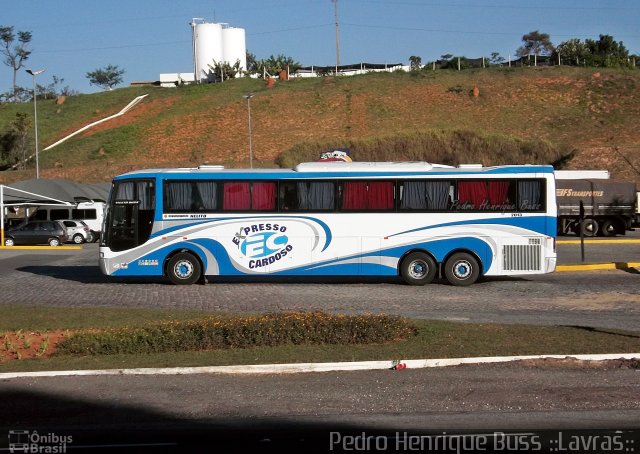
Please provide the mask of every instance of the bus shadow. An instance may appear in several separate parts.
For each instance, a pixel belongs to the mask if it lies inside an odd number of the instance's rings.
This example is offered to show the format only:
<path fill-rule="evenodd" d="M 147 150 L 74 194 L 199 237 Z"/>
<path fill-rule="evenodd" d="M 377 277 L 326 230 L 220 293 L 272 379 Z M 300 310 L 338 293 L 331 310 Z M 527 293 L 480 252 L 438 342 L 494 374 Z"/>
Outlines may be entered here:
<path fill-rule="evenodd" d="M 473 285 L 483 284 L 487 284 L 493 282 L 526 282 L 530 280 L 525 276 L 513 277 L 515 276 L 484 276 L 479 278 L 477 282 Z"/>
<path fill-rule="evenodd" d="M 400 276 L 273 276 L 207 276 L 207 284 L 256 283 L 297 284 L 387 284 L 407 286 Z M 495 277 L 482 277 L 474 284 L 471 287 L 479 285 L 489 284 L 493 282 L 523 282 L 528 280 L 522 277 L 497 276 Z M 445 278 L 435 278 L 432 283 L 425 286 L 434 285 L 443 285 L 453 287 Z"/>
<path fill-rule="evenodd" d="M 243 276 L 208 276 L 206 280 L 207 284 L 328 284 L 362 284 L 366 285 L 379 284 L 406 285 L 400 276 L 262 276 L 245 275 Z M 161 277 L 116 277 L 103 275 L 98 266 L 69 266 L 32 265 L 17 268 L 18 271 L 84 284 L 103 284 L 107 283 L 130 284 L 146 284 L 150 283 L 157 284 L 172 285 L 168 280 Z M 517 282 L 528 281 L 523 277 L 497 276 L 493 277 L 481 277 L 473 286 L 486 285 L 495 282 Z M 436 278 L 430 285 L 451 285 L 443 278 Z M 194 285 L 202 285 L 202 282 Z"/>
<path fill-rule="evenodd" d="M 207 276 L 207 284 L 231 284 L 236 283 L 240 284 L 255 283 L 265 284 L 269 283 L 274 284 L 403 284 L 402 280 L 396 277 L 356 276 L 272 276 Z"/>
<path fill-rule="evenodd" d="M 44 266 L 25 266 L 16 269 L 19 271 L 29 273 L 39 276 L 45 276 L 57 279 L 86 284 L 94 284 L 117 283 L 127 284 L 142 283 L 157 283 L 162 282 L 162 278 L 155 277 L 151 278 L 143 278 L 139 277 L 133 278 L 119 278 L 103 275 L 97 266 Z"/>

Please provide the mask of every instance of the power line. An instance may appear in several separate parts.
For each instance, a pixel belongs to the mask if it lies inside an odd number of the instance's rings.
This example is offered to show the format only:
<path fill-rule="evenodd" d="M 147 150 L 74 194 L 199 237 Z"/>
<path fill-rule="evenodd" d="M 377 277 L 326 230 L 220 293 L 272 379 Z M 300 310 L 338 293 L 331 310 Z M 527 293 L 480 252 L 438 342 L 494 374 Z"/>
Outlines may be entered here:
<path fill-rule="evenodd" d="M 311 25 L 292 28 L 282 29 L 269 31 L 250 33 L 246 35 L 249 36 L 262 35 L 269 34 L 280 33 L 292 31 L 309 30 L 307 29 L 322 28 L 331 26 L 334 24 L 320 24 L 318 25 Z"/>
<path fill-rule="evenodd" d="M 183 45 L 191 42 L 183 39 L 179 41 L 133 44 L 126 45 L 83 48 L 55 49 L 43 50 L 34 50 L 33 53 L 38 54 L 66 53 L 71 52 L 84 52 L 104 50 L 112 50 L 132 48 L 152 47 L 172 45 Z M 247 36 L 255 36 L 304 30 L 328 27 L 332 26 L 334 24 L 323 24 L 319 25 L 313 25 L 298 27 L 275 30 L 252 33 L 247 34 Z"/>
<path fill-rule="evenodd" d="M 43 50 L 39 51 L 35 50 L 33 52 L 34 54 L 43 53 L 55 53 L 78 52 L 82 52 L 102 50 L 111 50 L 118 49 L 135 48 L 146 47 L 161 46 L 181 44 L 187 43 L 190 41 L 173 41 L 171 42 L 148 43 L 142 44 L 136 44 L 116 46 L 95 47 L 91 48 L 58 49 L 52 50 Z"/>
<path fill-rule="evenodd" d="M 399 5 L 416 6 L 431 8 L 432 7 L 474 8 L 509 9 L 538 10 L 552 11 L 557 10 L 580 11 L 578 10 L 591 11 L 635 11 L 640 10 L 638 7 L 629 7 L 629 8 L 605 6 L 601 7 L 580 7 L 582 6 L 567 7 L 552 5 L 554 6 L 520 5 L 506 5 L 470 3 L 434 3 L 422 2 L 400 1 L 395 2 L 379 0 L 347 0 L 348 2 L 371 3 L 383 4 L 391 7 Z"/>
<path fill-rule="evenodd" d="M 518 36 L 522 36 L 523 32 L 491 32 L 483 31 L 461 30 L 435 29 L 410 27 L 362 24 L 347 23 L 343 23 L 341 24 L 354 27 L 380 29 L 408 31 L 430 32 L 435 33 L 453 33 L 464 34 L 487 35 Z M 596 37 L 600 35 L 568 34 L 561 34 L 549 33 L 555 37 L 567 37 L 574 38 L 578 36 L 591 36 Z M 640 37 L 640 35 L 616 35 L 616 38 L 623 37 L 627 38 L 631 37 L 635 38 Z"/>

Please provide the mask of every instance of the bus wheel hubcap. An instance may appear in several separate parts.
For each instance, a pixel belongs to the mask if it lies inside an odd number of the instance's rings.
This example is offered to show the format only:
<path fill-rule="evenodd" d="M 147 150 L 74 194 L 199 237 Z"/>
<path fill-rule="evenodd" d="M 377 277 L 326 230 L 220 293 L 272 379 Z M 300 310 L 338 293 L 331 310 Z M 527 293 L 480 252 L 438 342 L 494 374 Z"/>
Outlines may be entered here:
<path fill-rule="evenodd" d="M 185 279 L 191 276 L 194 270 L 193 265 L 191 262 L 183 260 L 178 262 L 174 267 L 175 275 L 181 279 Z"/>
<path fill-rule="evenodd" d="M 416 260 L 411 263 L 409 269 L 409 273 L 412 278 L 417 279 L 422 279 L 427 275 L 428 271 L 428 265 L 424 261 L 420 260 Z"/>
<path fill-rule="evenodd" d="M 455 277 L 459 279 L 465 279 L 470 276 L 471 272 L 472 272 L 472 268 L 471 264 L 467 261 L 459 261 L 454 265 L 454 269 L 453 269 Z"/>

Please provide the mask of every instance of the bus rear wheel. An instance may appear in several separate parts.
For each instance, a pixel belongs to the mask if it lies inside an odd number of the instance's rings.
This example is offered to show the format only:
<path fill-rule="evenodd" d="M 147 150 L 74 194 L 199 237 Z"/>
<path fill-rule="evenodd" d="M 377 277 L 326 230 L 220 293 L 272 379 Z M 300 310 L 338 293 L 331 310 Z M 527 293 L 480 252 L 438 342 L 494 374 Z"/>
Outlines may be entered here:
<path fill-rule="evenodd" d="M 427 254 L 420 252 L 413 252 L 405 257 L 401 265 L 401 276 L 406 283 L 410 285 L 424 285 L 432 282 L 436 275 L 437 271 L 437 266 L 435 261 Z"/>
<path fill-rule="evenodd" d="M 457 286 L 467 286 L 476 282 L 480 274 L 480 267 L 477 261 L 471 254 L 461 252 L 453 254 L 445 263 L 444 268 L 444 273 L 447 280 L 450 284 Z"/>
<path fill-rule="evenodd" d="M 187 252 L 181 252 L 172 257 L 167 264 L 167 276 L 172 283 L 178 285 L 189 285 L 195 283 L 200 279 L 202 271 L 200 263 L 196 257 L 192 254 Z"/>

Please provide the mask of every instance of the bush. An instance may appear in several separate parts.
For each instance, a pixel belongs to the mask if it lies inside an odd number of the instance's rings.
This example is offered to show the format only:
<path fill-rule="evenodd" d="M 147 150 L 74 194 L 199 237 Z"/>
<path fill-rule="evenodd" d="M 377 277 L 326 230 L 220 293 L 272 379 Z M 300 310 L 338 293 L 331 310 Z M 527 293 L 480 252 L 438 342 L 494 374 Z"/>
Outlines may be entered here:
<path fill-rule="evenodd" d="M 332 315 L 320 312 L 270 314 L 237 318 L 227 318 L 213 317 L 202 320 L 159 323 L 141 327 L 94 331 L 78 332 L 64 339 L 57 347 L 57 354 L 107 354 L 152 353 L 269 346 L 311 344 L 357 344 L 380 343 L 405 339 L 415 333 L 415 328 L 406 320 L 398 317 L 383 315 Z"/>
<path fill-rule="evenodd" d="M 556 164 L 568 161 L 574 151 L 563 145 L 556 145 L 540 139 L 524 140 L 506 136 L 494 135 L 483 135 L 467 130 L 430 130 L 419 132 L 369 138 L 349 140 L 345 143 L 337 140 L 317 141 L 307 141 L 297 144 L 280 154 L 276 160 L 276 164 L 283 168 L 291 168 L 301 162 L 317 161 L 322 152 L 338 148 L 349 147 L 351 156 L 354 161 L 421 161 L 449 165 L 457 165 L 463 163 L 478 163 L 488 166 L 512 164 Z"/>

